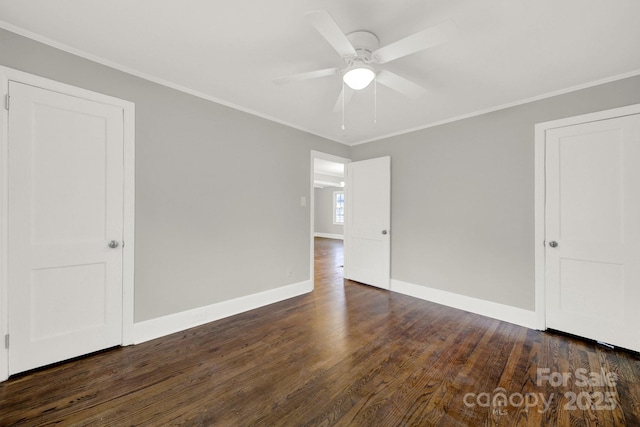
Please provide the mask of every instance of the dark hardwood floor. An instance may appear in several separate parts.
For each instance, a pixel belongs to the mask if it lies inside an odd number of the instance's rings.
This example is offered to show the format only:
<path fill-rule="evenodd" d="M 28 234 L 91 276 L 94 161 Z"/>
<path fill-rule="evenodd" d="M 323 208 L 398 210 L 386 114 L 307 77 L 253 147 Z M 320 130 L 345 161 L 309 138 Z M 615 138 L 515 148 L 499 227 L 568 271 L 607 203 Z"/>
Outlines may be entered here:
<path fill-rule="evenodd" d="M 308 294 L 135 346 L 113 349 L 11 378 L 0 386 L 0 425 L 104 425 L 327 426 L 331 425 L 354 426 L 640 426 L 640 359 L 636 354 L 604 348 L 593 343 L 553 333 L 544 333 L 348 281 L 342 279 L 342 241 L 316 239 L 316 290 Z"/>

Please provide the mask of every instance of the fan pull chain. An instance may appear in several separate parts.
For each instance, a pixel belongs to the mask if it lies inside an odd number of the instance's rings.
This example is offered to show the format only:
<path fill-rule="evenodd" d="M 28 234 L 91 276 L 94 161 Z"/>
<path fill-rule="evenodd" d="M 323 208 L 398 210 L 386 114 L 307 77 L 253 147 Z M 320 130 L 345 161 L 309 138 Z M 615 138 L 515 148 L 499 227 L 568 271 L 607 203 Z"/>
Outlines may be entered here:
<path fill-rule="evenodd" d="M 341 129 L 344 130 L 345 130 L 345 83 L 343 79 L 342 84 L 342 91 L 341 95 L 342 99 L 342 124 Z"/>
<path fill-rule="evenodd" d="M 374 78 L 374 124 L 377 124 L 377 74 Z"/>

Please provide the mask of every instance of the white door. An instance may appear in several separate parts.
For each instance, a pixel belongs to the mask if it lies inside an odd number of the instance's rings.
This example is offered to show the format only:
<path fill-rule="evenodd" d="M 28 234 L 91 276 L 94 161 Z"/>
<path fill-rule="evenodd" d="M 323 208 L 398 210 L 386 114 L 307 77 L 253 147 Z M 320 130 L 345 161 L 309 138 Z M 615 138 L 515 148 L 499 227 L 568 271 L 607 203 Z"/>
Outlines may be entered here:
<path fill-rule="evenodd" d="M 346 164 L 345 207 L 345 229 L 344 268 L 345 278 L 386 289 L 390 289 L 390 157 L 383 157 L 369 160 L 354 162 Z"/>
<path fill-rule="evenodd" d="M 630 349 L 640 351 L 640 335 L 637 328 L 640 323 L 640 219 L 640 114 L 548 130 L 546 134 L 546 318 L 547 327 L 563 331 Z"/>
<path fill-rule="evenodd" d="M 10 104 L 8 134 L 8 263 L 9 373 L 13 374 L 119 344 L 122 340 L 122 257 L 121 244 L 123 229 L 123 109 L 15 82 L 9 82 Z M 108 247 L 111 240 L 119 244 L 114 248 Z"/>

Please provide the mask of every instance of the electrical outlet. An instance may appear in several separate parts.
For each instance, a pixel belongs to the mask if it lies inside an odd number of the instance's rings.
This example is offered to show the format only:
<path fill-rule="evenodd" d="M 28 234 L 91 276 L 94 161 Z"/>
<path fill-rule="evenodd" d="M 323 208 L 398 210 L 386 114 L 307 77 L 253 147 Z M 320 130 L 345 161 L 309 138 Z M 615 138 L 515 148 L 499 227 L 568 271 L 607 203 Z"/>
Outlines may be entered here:
<path fill-rule="evenodd" d="M 287 274 L 287 278 L 291 279 L 292 278 L 294 277 L 294 272 L 292 268 L 288 268 L 286 274 Z"/>

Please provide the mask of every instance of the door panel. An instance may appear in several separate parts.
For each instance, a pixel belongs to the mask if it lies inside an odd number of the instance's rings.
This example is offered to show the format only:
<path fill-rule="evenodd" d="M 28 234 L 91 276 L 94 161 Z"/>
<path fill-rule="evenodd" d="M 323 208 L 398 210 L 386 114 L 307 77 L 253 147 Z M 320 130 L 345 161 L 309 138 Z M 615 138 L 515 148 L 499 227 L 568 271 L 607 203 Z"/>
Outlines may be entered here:
<path fill-rule="evenodd" d="M 50 242 L 93 241 L 105 238 L 106 166 L 105 158 L 106 144 L 105 134 L 107 123 L 105 117 L 98 117 L 86 114 L 80 116 L 77 111 L 62 110 L 57 106 L 35 103 L 32 106 L 34 136 L 31 141 L 31 151 L 32 179 L 31 188 L 33 201 L 32 210 L 33 243 L 40 244 Z M 69 126 L 74 126 L 74 133 L 83 137 L 69 138 Z M 75 206 L 73 210 L 67 209 L 71 205 Z"/>
<path fill-rule="evenodd" d="M 640 351 L 640 336 L 634 328 L 640 321 L 637 308 L 640 304 L 640 228 L 638 224 L 640 216 L 640 167 L 640 114 L 548 130 L 546 136 L 546 320 L 548 327 Z M 557 247 L 548 246 L 551 241 L 557 242 Z"/>
<path fill-rule="evenodd" d="M 37 341 L 102 326 L 105 322 L 105 310 L 103 299 L 106 292 L 105 285 L 105 263 L 83 265 L 36 269 L 32 270 L 31 287 L 31 322 L 32 340 Z M 50 310 L 51 306 L 57 307 L 55 311 Z M 82 323 L 78 323 L 78 319 L 82 319 Z"/>
<path fill-rule="evenodd" d="M 123 109 L 15 82 L 10 82 L 8 202 L 8 279 L 10 348 L 9 353 L 9 370 L 12 374 L 116 345 L 122 343 L 122 247 L 108 248 L 109 240 L 121 241 L 123 229 Z"/>
<path fill-rule="evenodd" d="M 345 230 L 345 278 L 386 289 L 390 288 L 390 156 L 370 160 L 348 163 L 346 167 L 345 208 L 346 215 Z"/>
<path fill-rule="evenodd" d="M 620 244 L 622 240 L 623 212 L 623 165 L 621 161 L 623 157 L 623 136 L 620 129 L 590 130 L 585 129 L 574 135 L 563 135 L 558 143 L 559 155 L 560 188 L 562 192 L 559 230 L 561 239 L 571 241 L 608 242 Z M 599 123 L 594 127 L 599 128 L 603 125 Z"/>

